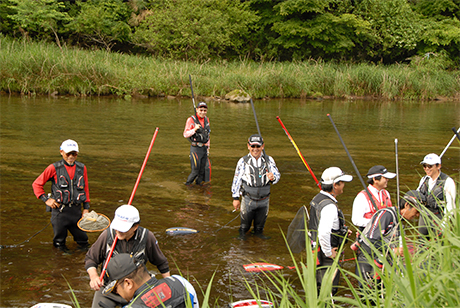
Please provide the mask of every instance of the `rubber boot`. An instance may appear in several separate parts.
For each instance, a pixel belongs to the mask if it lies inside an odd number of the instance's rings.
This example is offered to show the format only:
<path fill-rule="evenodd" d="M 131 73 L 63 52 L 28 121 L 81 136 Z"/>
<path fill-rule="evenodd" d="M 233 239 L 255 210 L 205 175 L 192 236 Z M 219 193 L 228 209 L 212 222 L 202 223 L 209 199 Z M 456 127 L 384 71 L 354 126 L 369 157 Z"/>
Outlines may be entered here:
<path fill-rule="evenodd" d="M 270 239 L 272 237 L 266 236 L 263 234 L 263 229 L 255 229 L 254 232 L 254 236 L 256 236 L 264 240 Z"/>

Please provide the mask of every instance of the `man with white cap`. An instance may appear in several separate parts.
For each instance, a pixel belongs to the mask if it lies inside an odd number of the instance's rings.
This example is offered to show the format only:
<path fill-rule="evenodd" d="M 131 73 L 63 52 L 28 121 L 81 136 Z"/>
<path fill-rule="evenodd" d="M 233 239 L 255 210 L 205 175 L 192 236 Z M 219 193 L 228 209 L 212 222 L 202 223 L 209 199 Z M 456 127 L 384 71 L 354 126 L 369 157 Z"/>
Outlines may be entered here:
<path fill-rule="evenodd" d="M 352 223 L 361 231 L 365 228 L 375 212 L 380 209 L 393 206 L 392 205 L 389 192 L 386 189 L 388 184 L 388 180 L 394 178 L 396 174 L 388 171 L 383 165 L 377 165 L 370 168 L 367 174 L 368 180 L 368 184 L 367 191 L 363 190 L 358 194 L 354 200 L 352 212 Z M 368 193 L 368 191 L 372 197 L 372 201 Z"/>
<path fill-rule="evenodd" d="M 91 247 L 87 253 L 85 259 L 85 266 L 90 278 L 90 287 L 96 292 L 93 298 L 92 308 L 105 307 L 115 307 L 118 305 L 126 305 L 127 301 L 117 294 L 112 293 L 105 295 L 102 294 L 102 284 L 97 271 L 97 267 L 104 264 L 115 239 L 117 239 L 113 254 L 127 253 L 144 264 L 148 261 L 157 267 L 159 271 L 164 278 L 170 276 L 169 265 L 167 260 L 159 247 L 157 239 L 152 232 L 140 226 L 140 217 L 139 212 L 133 205 L 121 205 L 115 212 L 115 216 L 109 228 L 103 231 L 97 240 Z"/>
<path fill-rule="evenodd" d="M 264 155 L 264 140 L 260 135 L 254 134 L 249 137 L 247 146 L 249 154 L 239 159 L 236 167 L 231 189 L 233 200 L 233 206 L 235 211 L 240 209 L 240 215 L 241 219 L 239 231 L 239 239 L 244 240 L 247 233 L 253 224 L 254 235 L 262 239 L 268 239 L 269 237 L 263 234 L 264 227 L 268 214 L 269 209 L 270 189 L 271 185 L 277 183 L 281 176 L 274 160 L 271 156 Z M 243 196 L 240 203 L 240 196 Z"/>
<path fill-rule="evenodd" d="M 188 138 L 191 143 L 190 152 L 191 168 L 191 172 L 185 184 L 190 185 L 195 181 L 199 186 L 205 179 L 205 170 L 209 152 L 210 142 L 210 135 L 211 131 L 208 117 L 206 116 L 208 108 L 207 104 L 204 102 L 200 102 L 196 108 L 196 113 L 188 118 L 183 133 L 184 138 Z"/>
<path fill-rule="evenodd" d="M 77 223 L 83 214 L 89 213 L 90 203 L 87 170 L 85 165 L 76 161 L 79 153 L 79 148 L 76 141 L 69 139 L 62 142 L 60 148 L 61 160 L 48 166 L 43 172 L 32 184 L 34 194 L 46 204 L 46 210 L 51 213 L 51 221 L 54 233 L 53 241 L 53 245 L 65 253 L 69 252 L 66 243 L 66 238 L 69 230 L 77 244 L 79 249 L 86 250 L 88 247 L 88 238 L 87 233 L 78 228 Z M 50 197 L 45 193 L 44 186 L 49 180 L 51 183 L 51 195 Z M 83 205 L 83 212 L 81 208 Z"/>
<path fill-rule="evenodd" d="M 426 174 L 420 181 L 417 191 L 420 191 L 426 198 L 426 208 L 433 214 L 441 220 L 445 214 L 446 219 L 450 216 L 449 213 L 455 208 L 456 188 L 453 179 L 441 171 L 441 158 L 436 154 L 432 153 L 426 155 L 420 163 L 423 167 Z M 428 228 L 434 228 L 434 223 L 430 217 L 426 213 L 419 218 L 419 232 L 423 235 L 428 235 Z"/>
<path fill-rule="evenodd" d="M 318 289 L 320 289 L 324 275 L 328 267 L 332 265 L 337 255 L 337 251 L 346 236 L 352 233 L 345 225 L 345 220 L 342 212 L 338 207 L 337 198 L 343 191 L 346 182 L 352 181 L 353 177 L 342 172 L 341 168 L 335 167 L 331 167 L 324 170 L 321 179 L 321 191 L 314 197 L 310 203 L 310 220 L 308 226 L 313 244 L 318 250 L 318 255 L 316 277 Z M 340 271 L 337 272 L 333 280 L 332 294 L 335 294 L 338 289 L 338 285 L 340 278 Z"/>
<path fill-rule="evenodd" d="M 183 308 L 188 307 L 186 302 L 190 301 L 192 308 L 199 308 L 199 305 L 196 292 L 193 286 L 184 278 L 178 275 L 174 275 L 161 279 L 157 279 L 149 273 L 144 263 L 137 260 L 129 254 L 122 253 L 115 256 L 109 260 L 106 274 L 108 278 L 108 285 L 103 289 L 103 294 L 117 293 L 130 303 L 126 307 L 140 308 L 157 307 Z"/>

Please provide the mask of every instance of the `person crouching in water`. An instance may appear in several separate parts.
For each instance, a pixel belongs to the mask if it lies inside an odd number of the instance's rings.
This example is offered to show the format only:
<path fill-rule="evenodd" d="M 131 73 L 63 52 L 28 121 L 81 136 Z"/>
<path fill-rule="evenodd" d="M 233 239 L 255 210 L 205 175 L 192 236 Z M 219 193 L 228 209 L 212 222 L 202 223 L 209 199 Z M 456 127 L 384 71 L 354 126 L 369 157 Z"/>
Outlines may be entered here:
<path fill-rule="evenodd" d="M 337 255 L 338 249 L 346 236 L 351 235 L 351 230 L 347 229 L 342 211 L 338 208 L 337 197 L 342 194 L 346 182 L 352 181 L 353 177 L 343 173 L 341 169 L 337 167 L 329 167 L 322 173 L 321 182 L 321 191 L 314 197 L 310 203 L 310 219 L 308 227 L 311 233 L 311 238 L 314 248 L 318 248 L 317 258 L 316 283 L 317 281 L 318 292 L 320 291 L 324 276 L 328 268 L 332 266 Z M 340 278 L 340 271 L 337 271 L 332 282 L 332 294 L 335 295 L 338 290 L 338 286 Z"/>
<path fill-rule="evenodd" d="M 424 199 L 423 195 L 414 189 L 406 193 L 399 203 L 399 211 L 394 207 L 390 207 L 381 209 L 375 213 L 361 234 L 358 241 L 360 245 L 361 252 L 358 256 L 358 261 L 356 269 L 356 274 L 361 277 L 359 285 L 362 289 L 362 282 L 367 281 L 368 285 L 379 285 L 381 281 L 380 276 L 375 271 L 376 267 L 383 269 L 385 259 L 391 265 L 393 265 L 392 254 L 399 256 L 403 254 L 403 250 L 402 243 L 400 239 L 400 225 L 401 219 L 410 220 L 419 215 L 419 205 Z M 369 263 L 369 255 L 373 264 Z M 398 218 L 398 211 L 400 216 Z"/>

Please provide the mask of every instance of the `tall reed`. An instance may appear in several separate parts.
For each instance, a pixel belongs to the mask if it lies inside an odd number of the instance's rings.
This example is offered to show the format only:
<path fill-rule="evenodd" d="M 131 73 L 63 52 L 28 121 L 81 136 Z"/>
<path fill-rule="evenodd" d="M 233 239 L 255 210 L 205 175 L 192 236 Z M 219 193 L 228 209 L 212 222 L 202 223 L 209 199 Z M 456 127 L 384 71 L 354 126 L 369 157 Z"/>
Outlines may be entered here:
<path fill-rule="evenodd" d="M 447 71 L 437 67 L 429 69 L 420 61 L 412 65 L 395 65 L 387 66 L 364 63 L 356 64 L 327 63 L 322 61 L 286 62 L 268 62 L 258 63 L 246 61 L 226 62 L 226 61 L 199 63 L 156 59 L 152 57 L 114 53 L 98 50 L 82 50 L 64 46 L 62 50 L 51 44 L 43 42 L 29 42 L 0 36 L 0 91 L 8 93 L 68 95 L 82 96 L 95 95 L 110 95 L 129 96 L 134 95 L 157 96 L 191 96 L 187 77 L 190 73 L 194 78 L 194 89 L 197 96 L 220 97 L 235 89 L 244 89 L 254 98 L 275 98 L 338 97 L 362 96 L 389 99 L 401 98 L 412 99 L 433 99 L 439 97 L 446 97 L 452 99 L 460 99 L 460 71 Z"/>

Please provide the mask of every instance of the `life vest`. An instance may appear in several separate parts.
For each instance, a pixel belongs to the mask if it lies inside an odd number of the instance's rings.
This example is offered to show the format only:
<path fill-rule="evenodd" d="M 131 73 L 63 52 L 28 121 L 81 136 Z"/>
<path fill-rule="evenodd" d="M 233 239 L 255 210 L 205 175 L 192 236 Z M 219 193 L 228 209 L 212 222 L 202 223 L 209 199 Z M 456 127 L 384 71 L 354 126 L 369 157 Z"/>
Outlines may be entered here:
<path fill-rule="evenodd" d="M 445 205 L 445 201 L 444 192 L 445 181 L 448 179 L 447 175 L 441 172 L 435 183 L 432 190 L 428 192 L 428 185 L 429 177 L 425 176 L 423 183 L 419 189 L 422 194 L 426 196 L 427 199 L 426 203 L 426 207 L 433 211 L 439 211 L 440 207 Z"/>
<path fill-rule="evenodd" d="M 373 218 L 366 226 L 360 235 L 359 240 L 361 247 L 365 248 L 368 253 L 371 253 L 372 249 L 371 248 L 373 244 L 369 238 L 369 233 L 380 227 L 380 216 L 387 212 L 391 213 L 393 219 L 393 223 L 388 226 L 384 233 L 380 233 L 382 241 L 389 247 L 392 248 L 396 247 L 395 243 L 396 243 L 395 239 L 398 235 L 398 231 L 399 222 L 397 216 L 396 209 L 393 207 L 387 207 L 389 208 L 384 208 L 378 211 L 374 214 Z M 365 244 L 365 246 L 362 245 Z"/>
<path fill-rule="evenodd" d="M 369 194 L 364 190 L 359 193 L 365 194 L 364 195 L 369 205 L 369 212 L 368 212 L 364 214 L 364 218 L 371 219 L 373 215 L 376 211 L 387 207 L 391 207 L 393 205 L 392 204 L 388 191 L 384 190 L 382 190 L 382 202 L 379 202 L 372 193 L 372 192 L 369 191 L 374 201 L 374 202 L 378 209 L 376 210 L 370 198 L 369 199 Z"/>
<path fill-rule="evenodd" d="M 263 155 L 261 157 L 261 166 L 259 167 L 256 166 L 253 159 L 250 158 L 253 157 L 249 154 L 242 159 L 246 165 L 245 172 L 246 178 L 249 182 L 243 180 L 242 185 L 243 195 L 249 195 L 250 198 L 254 200 L 259 200 L 268 197 L 270 194 L 270 181 L 267 176 L 268 171 L 266 161 Z"/>
<path fill-rule="evenodd" d="M 211 131 L 209 123 L 206 116 L 204 118 L 204 126 L 202 125 L 196 116 L 193 115 L 191 116 L 194 121 L 196 125 L 201 125 L 201 127 L 197 130 L 195 134 L 190 137 L 189 138 L 190 142 L 197 143 L 203 143 L 203 144 L 208 142 L 210 133 Z"/>
<path fill-rule="evenodd" d="M 128 253 L 137 260 L 141 261 L 145 264 L 147 263 L 146 246 L 148 234 L 148 230 L 140 226 L 139 226 L 134 235 L 134 240 L 135 242 L 132 247 L 131 251 L 120 251 L 120 246 L 116 244 L 113 254 L 115 255 L 121 253 Z M 107 234 L 106 256 L 108 256 L 112 246 L 116 233 L 117 232 L 109 227 Z"/>
<path fill-rule="evenodd" d="M 75 171 L 74 178 L 71 180 L 65 166 L 64 160 L 53 163 L 54 167 L 55 167 L 57 180 L 55 183 L 53 180 L 51 189 L 52 191 L 52 196 L 58 203 L 66 205 L 79 205 L 87 200 L 85 189 L 86 184 L 84 178 L 84 164 L 79 162 L 75 162 Z"/>
<path fill-rule="evenodd" d="M 310 232 L 311 236 L 311 241 L 317 243 L 318 230 L 319 222 L 321 218 L 321 212 L 324 207 L 332 203 L 336 206 L 338 212 L 339 222 L 339 229 L 331 229 L 331 238 L 330 240 L 332 248 L 336 247 L 340 247 L 344 239 L 348 232 L 348 228 L 345 224 L 345 221 L 343 213 L 337 206 L 337 203 L 329 197 L 323 194 L 319 193 L 314 197 L 310 203 L 310 219 L 308 224 L 308 228 Z"/>
<path fill-rule="evenodd" d="M 158 280 L 154 277 L 141 287 L 142 289 L 132 302 L 126 307 L 147 307 L 151 308 L 160 307 L 181 308 L 185 308 L 186 292 L 185 286 L 176 278 L 172 276 Z"/>

